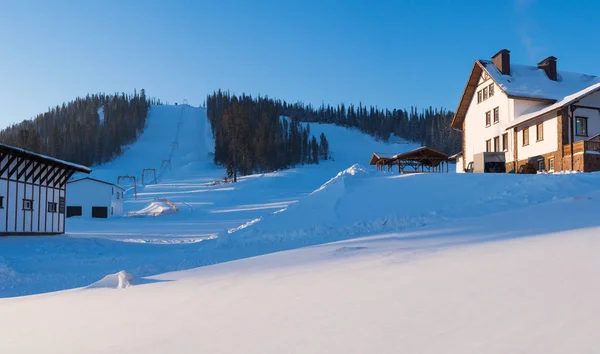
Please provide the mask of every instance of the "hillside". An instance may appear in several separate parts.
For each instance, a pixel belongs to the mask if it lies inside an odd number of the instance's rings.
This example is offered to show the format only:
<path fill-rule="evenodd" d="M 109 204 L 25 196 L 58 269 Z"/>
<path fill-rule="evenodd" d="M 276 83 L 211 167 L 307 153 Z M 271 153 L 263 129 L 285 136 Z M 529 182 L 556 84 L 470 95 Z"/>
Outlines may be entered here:
<path fill-rule="evenodd" d="M 88 166 L 101 164 L 111 160 L 122 152 L 123 146 L 133 143 L 144 129 L 148 110 L 152 100 L 148 99 L 143 88 L 140 93 L 136 92 L 132 95 L 121 94 L 109 95 L 101 94 L 89 95 L 55 107 L 31 120 L 27 120 L 3 129 L 0 133 L 0 142 L 46 155 Z"/>

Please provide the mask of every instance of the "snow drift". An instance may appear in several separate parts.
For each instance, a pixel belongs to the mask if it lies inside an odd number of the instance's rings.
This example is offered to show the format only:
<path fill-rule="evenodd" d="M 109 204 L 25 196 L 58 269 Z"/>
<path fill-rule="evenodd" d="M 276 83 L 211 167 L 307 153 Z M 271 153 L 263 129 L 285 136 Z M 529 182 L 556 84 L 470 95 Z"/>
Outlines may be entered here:
<path fill-rule="evenodd" d="M 124 270 L 114 274 L 110 274 L 106 276 L 100 280 L 88 286 L 87 288 L 100 288 L 123 289 L 128 288 L 132 286 L 136 283 L 136 279 L 134 275 Z"/>

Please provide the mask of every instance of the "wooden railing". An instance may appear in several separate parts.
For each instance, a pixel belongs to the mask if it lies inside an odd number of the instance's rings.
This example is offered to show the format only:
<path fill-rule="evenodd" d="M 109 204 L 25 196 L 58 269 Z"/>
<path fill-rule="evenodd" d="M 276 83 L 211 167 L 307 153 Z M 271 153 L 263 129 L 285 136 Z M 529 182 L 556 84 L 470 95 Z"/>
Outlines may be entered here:
<path fill-rule="evenodd" d="M 600 141 L 579 141 L 573 144 L 573 154 L 588 152 L 596 152 L 600 153 Z M 563 146 L 563 152 L 564 156 L 571 155 L 571 146 L 572 145 L 568 144 Z"/>

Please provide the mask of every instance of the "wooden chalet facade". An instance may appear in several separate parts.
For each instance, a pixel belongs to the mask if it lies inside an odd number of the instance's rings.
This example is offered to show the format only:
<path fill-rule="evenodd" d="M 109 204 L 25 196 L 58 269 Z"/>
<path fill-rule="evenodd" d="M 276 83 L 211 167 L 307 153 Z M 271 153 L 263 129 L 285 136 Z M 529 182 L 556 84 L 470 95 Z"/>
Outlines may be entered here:
<path fill-rule="evenodd" d="M 535 66 L 512 64 L 508 50 L 501 50 L 489 60 L 476 60 L 474 64 L 451 125 L 452 129 L 463 131 L 462 151 L 456 155 L 457 172 L 521 172 L 532 173 L 541 171 L 554 172 L 567 170 L 588 172 L 600 170 L 600 141 L 597 137 L 600 132 L 600 77 L 557 70 L 557 58 L 551 56 L 541 61 Z"/>
<path fill-rule="evenodd" d="M 75 172 L 91 173 L 89 168 L 7 145 L 0 144 L 0 236 L 15 235 L 45 235 L 60 234 L 65 232 L 65 212 L 66 184 L 68 180 Z"/>

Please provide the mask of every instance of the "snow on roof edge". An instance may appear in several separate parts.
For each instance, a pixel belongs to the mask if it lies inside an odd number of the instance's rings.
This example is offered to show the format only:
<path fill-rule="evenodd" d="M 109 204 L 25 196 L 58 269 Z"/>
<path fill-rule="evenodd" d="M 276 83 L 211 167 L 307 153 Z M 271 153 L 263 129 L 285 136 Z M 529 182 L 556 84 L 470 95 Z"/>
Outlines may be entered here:
<path fill-rule="evenodd" d="M 0 147 L 1 147 L 17 152 L 44 160 L 49 161 L 67 166 L 72 168 L 77 171 L 90 174 L 88 173 L 92 172 L 90 168 L 85 166 L 69 162 L 45 155 L 36 153 L 28 150 L 12 146 L 0 143 Z"/>
<path fill-rule="evenodd" d="M 588 95 L 600 90 L 600 83 L 597 83 L 580 91 L 566 97 L 562 100 L 533 112 L 526 114 L 522 115 L 516 120 L 512 122 L 507 126 L 507 130 L 516 126 L 524 123 L 531 120 L 538 118 L 555 110 L 560 109 L 564 106 L 568 105 L 581 98 L 584 96 Z"/>
<path fill-rule="evenodd" d="M 113 183 L 86 176 L 87 177 L 84 177 L 72 180 L 67 182 L 67 184 L 69 184 L 82 181 L 85 180 L 89 180 L 105 184 L 114 186 L 119 188 L 123 190 L 126 190 L 123 187 Z"/>

